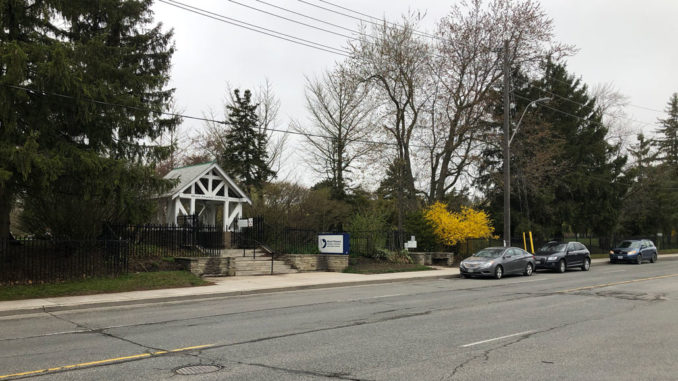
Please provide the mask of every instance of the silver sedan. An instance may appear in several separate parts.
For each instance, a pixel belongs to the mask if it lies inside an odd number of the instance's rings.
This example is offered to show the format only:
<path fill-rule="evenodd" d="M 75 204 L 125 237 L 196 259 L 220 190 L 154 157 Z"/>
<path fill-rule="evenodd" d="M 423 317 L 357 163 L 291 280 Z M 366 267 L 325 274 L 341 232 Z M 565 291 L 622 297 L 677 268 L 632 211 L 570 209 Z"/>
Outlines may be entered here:
<path fill-rule="evenodd" d="M 472 276 L 490 276 L 499 279 L 508 274 L 522 274 L 526 276 L 531 276 L 535 267 L 535 260 L 533 255 L 519 248 L 511 247 L 490 247 L 481 250 L 464 260 L 460 264 L 460 276 L 466 278 Z"/>

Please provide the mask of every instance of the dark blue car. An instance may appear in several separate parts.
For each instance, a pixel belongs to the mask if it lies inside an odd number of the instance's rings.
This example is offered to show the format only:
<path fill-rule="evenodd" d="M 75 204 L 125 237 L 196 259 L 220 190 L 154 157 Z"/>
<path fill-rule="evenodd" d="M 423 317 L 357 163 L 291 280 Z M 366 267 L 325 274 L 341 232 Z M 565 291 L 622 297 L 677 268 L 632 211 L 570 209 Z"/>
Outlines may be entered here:
<path fill-rule="evenodd" d="M 638 264 L 642 264 L 643 261 L 649 261 L 654 264 L 657 260 L 657 250 L 652 241 L 644 239 L 636 239 L 632 240 L 624 240 L 615 248 L 609 251 L 610 263 L 625 262 L 630 262 Z"/>

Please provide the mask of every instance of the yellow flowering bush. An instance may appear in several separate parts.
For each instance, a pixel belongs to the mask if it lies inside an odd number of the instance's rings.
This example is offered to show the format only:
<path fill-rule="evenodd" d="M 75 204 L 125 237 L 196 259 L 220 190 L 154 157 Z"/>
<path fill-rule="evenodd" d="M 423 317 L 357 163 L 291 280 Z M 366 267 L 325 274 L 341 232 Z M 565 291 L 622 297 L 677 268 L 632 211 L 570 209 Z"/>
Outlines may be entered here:
<path fill-rule="evenodd" d="M 472 238 L 491 238 L 494 230 L 486 213 L 482 211 L 477 211 L 468 207 L 462 207 L 461 212 L 457 213 L 448 211 L 446 203 L 436 202 L 424 211 L 424 218 L 433 226 L 435 236 L 445 245 L 451 246 Z"/>

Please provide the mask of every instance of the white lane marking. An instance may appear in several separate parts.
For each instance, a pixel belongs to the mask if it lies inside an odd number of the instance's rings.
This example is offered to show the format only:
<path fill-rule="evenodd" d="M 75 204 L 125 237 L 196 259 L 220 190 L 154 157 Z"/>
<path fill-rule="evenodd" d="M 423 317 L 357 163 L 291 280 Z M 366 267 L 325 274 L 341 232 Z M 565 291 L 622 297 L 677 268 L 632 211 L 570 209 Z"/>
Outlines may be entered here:
<path fill-rule="evenodd" d="M 462 346 L 460 347 L 464 348 L 481 344 L 485 343 L 499 340 L 516 336 L 524 335 L 535 332 L 533 331 L 523 331 L 525 332 L 521 332 L 509 335 L 499 337 L 485 340 L 467 344 Z"/>

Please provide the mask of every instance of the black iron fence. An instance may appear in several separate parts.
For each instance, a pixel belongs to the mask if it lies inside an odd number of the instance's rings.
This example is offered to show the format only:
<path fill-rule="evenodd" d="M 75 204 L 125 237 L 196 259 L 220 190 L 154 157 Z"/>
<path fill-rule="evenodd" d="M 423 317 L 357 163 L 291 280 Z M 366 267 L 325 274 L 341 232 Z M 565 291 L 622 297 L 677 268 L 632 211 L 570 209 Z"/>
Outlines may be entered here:
<path fill-rule="evenodd" d="M 127 241 L 110 240 L 88 241 L 63 241 L 28 239 L 14 239 L 10 240 L 0 240 L 0 284 L 4 285 L 19 284 L 35 284 L 104 276 L 116 276 L 126 273 L 128 268 L 129 246 Z"/>
<path fill-rule="evenodd" d="M 219 256 L 220 250 L 224 247 L 223 232 L 215 226 L 195 224 L 184 224 L 179 226 L 171 225 L 110 225 L 105 234 L 107 238 L 128 241 L 130 246 L 130 255 L 133 258 L 178 257 Z"/>
<path fill-rule="evenodd" d="M 243 228 L 238 232 L 231 233 L 231 244 L 232 248 L 252 249 L 263 244 L 278 254 L 318 254 L 318 234 L 327 233 L 319 230 L 277 226 L 272 226 L 265 223 L 262 218 L 254 218 L 251 226 Z M 349 231 L 350 247 L 349 253 L 353 255 L 376 256 L 382 251 L 400 251 L 404 246 L 403 242 L 409 240 L 409 235 L 393 230 L 378 230 L 376 231 Z M 344 232 L 328 232 L 340 234 Z"/>

